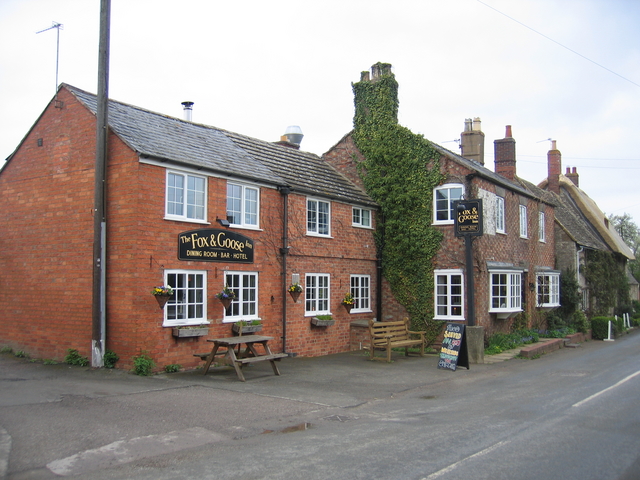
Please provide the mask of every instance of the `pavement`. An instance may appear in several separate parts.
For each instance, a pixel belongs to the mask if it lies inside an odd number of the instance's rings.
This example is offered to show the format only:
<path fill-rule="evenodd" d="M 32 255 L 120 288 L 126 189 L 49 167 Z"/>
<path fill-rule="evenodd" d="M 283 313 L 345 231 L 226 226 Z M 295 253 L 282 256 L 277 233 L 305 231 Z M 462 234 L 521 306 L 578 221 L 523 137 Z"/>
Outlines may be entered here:
<path fill-rule="evenodd" d="M 21 443 L 22 439 L 12 439 L 11 431 L 30 439 L 39 432 L 39 427 L 30 416 L 34 407 L 78 402 L 77 408 L 96 408 L 100 404 L 102 419 L 93 413 L 82 419 L 90 430 L 92 422 L 108 436 L 104 424 L 108 410 L 112 409 L 111 418 L 132 408 L 149 408 L 167 412 L 184 411 L 183 402 L 191 402 L 204 412 L 210 407 L 221 431 L 233 424 L 231 417 L 264 419 L 266 408 L 273 408 L 277 404 L 279 418 L 288 418 L 319 410 L 330 416 L 333 408 L 338 420 L 347 408 L 382 399 L 390 398 L 418 388 L 435 391 L 444 383 L 472 375 L 477 370 L 484 371 L 518 355 L 519 349 L 485 357 L 485 364 L 459 368 L 455 371 L 437 368 L 438 355 L 432 354 L 421 357 L 414 355 L 407 357 L 401 352 L 394 352 L 391 364 L 384 361 L 370 361 L 367 352 L 359 351 L 311 358 L 287 357 L 278 362 L 281 376 L 275 376 L 268 361 L 243 368 L 246 382 L 239 381 L 233 368 L 225 366 L 211 368 L 206 376 L 197 370 L 141 377 L 122 370 L 96 369 L 63 364 L 49 365 L 5 353 L 0 355 L 0 479 L 5 479 L 13 440 Z M 144 434 L 149 427 L 138 417 L 123 417 L 116 433 L 122 437 Z M 78 414 L 72 409 L 64 411 L 70 418 L 55 418 L 56 428 L 61 428 Z M 40 441 L 39 451 L 46 451 L 50 446 L 44 438 L 33 440 L 35 446 Z M 226 402 L 202 404 L 203 400 L 212 400 L 211 391 Z M 238 398 L 242 398 L 243 408 L 236 408 Z M 18 419 L 18 415 L 27 415 L 28 422 Z M 24 460 L 25 468 L 36 459 Z M 229 411 L 221 409 L 221 405 L 228 405 Z M 183 417 L 178 425 L 187 424 Z M 20 459 L 12 458 L 12 462 L 20 463 Z M 75 439 L 70 433 L 67 442 Z M 61 450 L 58 459 L 66 454 Z M 60 445 L 66 440 L 60 437 Z"/>

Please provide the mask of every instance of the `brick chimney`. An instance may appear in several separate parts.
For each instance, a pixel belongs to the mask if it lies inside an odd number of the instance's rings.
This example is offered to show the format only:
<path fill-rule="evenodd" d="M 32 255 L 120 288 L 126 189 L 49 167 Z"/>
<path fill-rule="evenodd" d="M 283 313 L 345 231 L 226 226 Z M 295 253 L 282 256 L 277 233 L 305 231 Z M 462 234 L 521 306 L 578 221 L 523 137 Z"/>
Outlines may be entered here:
<path fill-rule="evenodd" d="M 494 140 L 494 152 L 495 173 L 514 181 L 516 174 L 516 154 L 515 141 L 512 135 L 512 130 L 511 125 L 507 125 L 506 130 L 505 139 Z"/>
<path fill-rule="evenodd" d="M 561 193 L 560 192 L 559 181 L 559 177 L 561 173 L 561 153 L 556 147 L 556 141 L 552 139 L 552 145 L 551 150 L 548 151 L 548 190 L 557 194 Z"/>
<path fill-rule="evenodd" d="M 482 165 L 484 165 L 484 150 L 485 136 L 481 129 L 481 121 L 479 117 L 475 117 L 473 120 L 469 118 L 465 120 L 465 125 L 464 130 L 461 134 L 461 155 Z"/>
<path fill-rule="evenodd" d="M 566 167 L 566 172 L 565 176 L 571 180 L 578 188 L 579 186 L 579 176 L 577 172 L 576 167 L 573 167 L 571 172 L 569 167 Z"/>

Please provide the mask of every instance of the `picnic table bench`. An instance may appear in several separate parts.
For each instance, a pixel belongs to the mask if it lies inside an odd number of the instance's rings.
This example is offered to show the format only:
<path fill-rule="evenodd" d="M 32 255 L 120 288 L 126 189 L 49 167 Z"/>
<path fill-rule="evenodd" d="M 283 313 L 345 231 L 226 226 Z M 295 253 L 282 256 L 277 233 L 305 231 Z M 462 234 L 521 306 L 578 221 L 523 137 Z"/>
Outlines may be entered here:
<path fill-rule="evenodd" d="M 405 347 L 405 356 L 409 355 L 408 347 L 413 346 L 420 346 L 420 356 L 424 356 L 425 342 L 425 332 L 421 331 L 409 331 L 409 318 L 400 321 L 378 322 L 369 319 L 370 343 L 370 360 L 384 360 L 384 357 L 375 357 L 375 349 L 386 349 L 386 361 L 391 363 L 391 348 Z M 417 335 L 421 338 L 411 338 Z"/>

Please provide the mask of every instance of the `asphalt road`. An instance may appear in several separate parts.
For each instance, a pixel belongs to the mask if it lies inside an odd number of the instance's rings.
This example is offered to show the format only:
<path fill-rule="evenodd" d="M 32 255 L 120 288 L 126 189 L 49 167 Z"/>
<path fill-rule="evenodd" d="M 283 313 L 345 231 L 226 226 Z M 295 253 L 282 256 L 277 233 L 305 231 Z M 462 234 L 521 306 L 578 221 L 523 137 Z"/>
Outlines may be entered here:
<path fill-rule="evenodd" d="M 636 480 L 640 477 L 640 334 L 635 331 L 612 342 L 589 341 L 578 348 L 561 350 L 534 360 L 515 359 L 492 365 L 475 365 L 452 372 L 437 369 L 437 357 L 394 357 L 394 363 L 372 362 L 358 352 L 311 359 L 291 358 L 280 362 L 281 377 L 274 376 L 268 364 L 247 368 L 246 383 L 239 382 L 231 368 L 220 368 L 203 377 L 198 371 L 142 378 L 124 372 L 34 363 L 5 354 L 0 355 L 0 478 L 3 471 L 3 451 L 9 456 L 4 471 L 10 480 L 66 478 L 117 479 L 456 479 L 495 479 Z"/>

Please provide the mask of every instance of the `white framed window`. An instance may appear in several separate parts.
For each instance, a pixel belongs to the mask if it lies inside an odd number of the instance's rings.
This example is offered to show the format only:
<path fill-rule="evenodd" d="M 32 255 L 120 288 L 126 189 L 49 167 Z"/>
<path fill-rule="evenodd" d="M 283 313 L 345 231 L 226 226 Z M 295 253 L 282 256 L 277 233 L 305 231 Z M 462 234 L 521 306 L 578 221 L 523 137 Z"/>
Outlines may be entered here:
<path fill-rule="evenodd" d="M 434 224 L 453 224 L 454 222 L 453 202 L 462 199 L 464 192 L 463 186 L 460 184 L 446 184 L 435 188 L 433 197 L 434 199 Z"/>
<path fill-rule="evenodd" d="M 309 198 L 307 200 L 307 235 L 330 236 L 330 203 L 326 201 Z"/>
<path fill-rule="evenodd" d="M 522 272 L 506 271 L 496 271 L 494 270 L 490 272 L 490 307 L 489 312 L 493 313 L 497 313 L 499 318 L 509 316 L 514 313 L 522 311 L 522 292 L 521 288 L 522 280 Z"/>
<path fill-rule="evenodd" d="M 236 297 L 225 311 L 223 322 L 234 322 L 242 320 L 252 320 L 259 319 L 258 312 L 258 272 L 240 272 L 226 271 L 224 277 L 224 285 L 234 292 Z"/>
<path fill-rule="evenodd" d="M 259 188 L 233 183 L 227 183 L 227 219 L 231 225 L 241 227 L 259 228 Z"/>
<path fill-rule="evenodd" d="M 435 314 L 434 319 L 439 320 L 455 320 L 464 321 L 464 291 L 463 282 L 464 278 L 463 271 L 458 269 L 451 270 L 434 270 L 434 276 L 435 280 L 434 284 L 435 294 Z"/>
<path fill-rule="evenodd" d="M 207 318 L 206 271 L 182 270 L 166 270 L 164 284 L 172 287 L 174 291 L 164 308 L 164 319 L 163 326 L 195 325 L 199 324 L 208 323 Z"/>
<path fill-rule="evenodd" d="M 496 225 L 496 232 L 504 234 L 506 233 L 505 208 L 505 198 L 498 196 L 496 196 L 496 212 L 495 210 L 496 218 L 495 217 Z"/>
<path fill-rule="evenodd" d="M 372 227 L 371 218 L 371 209 L 365 209 L 357 207 L 353 207 L 352 212 L 352 225 L 356 227 L 370 228 Z"/>
<path fill-rule="evenodd" d="M 520 205 L 519 208 L 520 230 L 520 237 L 523 238 L 528 238 L 528 234 L 527 213 L 527 209 L 526 205 Z"/>
<path fill-rule="evenodd" d="M 305 315 L 330 314 L 330 307 L 329 303 L 330 293 L 330 276 L 326 274 L 309 273 L 305 275 Z"/>
<path fill-rule="evenodd" d="M 538 217 L 539 217 L 538 232 L 539 241 L 542 242 L 546 242 L 546 231 L 545 220 L 545 216 L 544 212 L 539 212 Z"/>
<path fill-rule="evenodd" d="M 543 272 L 536 275 L 537 307 L 556 307 L 560 306 L 560 276 L 559 272 Z"/>
<path fill-rule="evenodd" d="M 166 209 L 165 214 L 167 219 L 190 221 L 194 220 L 204 222 L 206 218 L 206 192 L 207 178 L 174 171 L 167 171 L 166 184 Z"/>
<path fill-rule="evenodd" d="M 350 292 L 354 299 L 354 305 L 352 311 L 353 313 L 362 312 L 371 312 L 370 287 L 370 275 L 351 275 L 350 280 Z"/>

